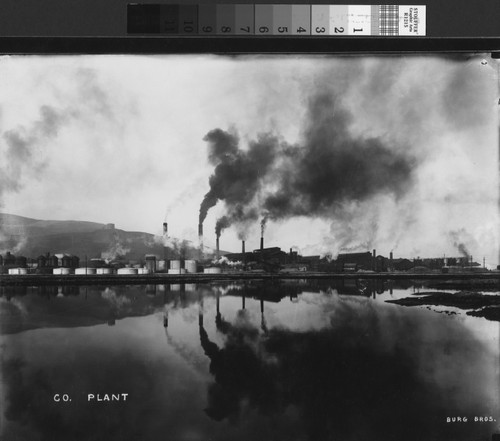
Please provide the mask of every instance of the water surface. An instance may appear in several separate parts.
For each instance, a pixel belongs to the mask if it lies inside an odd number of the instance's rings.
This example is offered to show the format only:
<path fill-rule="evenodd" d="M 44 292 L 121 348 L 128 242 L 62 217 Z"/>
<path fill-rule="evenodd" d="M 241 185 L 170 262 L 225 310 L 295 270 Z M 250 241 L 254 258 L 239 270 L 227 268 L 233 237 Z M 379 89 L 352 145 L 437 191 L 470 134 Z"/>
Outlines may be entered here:
<path fill-rule="evenodd" d="M 499 430 L 499 323 L 470 316 L 459 310 L 444 315 L 440 307 L 404 307 L 384 302 L 416 294 L 427 287 L 408 282 L 287 280 L 270 283 L 257 282 L 193 285 L 3 287 L 0 295 L 0 312 L 2 440 L 100 440 L 152 440 L 488 440 Z M 125 401 L 88 401 L 89 393 L 102 398 L 107 394 L 127 394 Z M 71 401 L 54 401 L 55 394 L 67 394 Z"/>

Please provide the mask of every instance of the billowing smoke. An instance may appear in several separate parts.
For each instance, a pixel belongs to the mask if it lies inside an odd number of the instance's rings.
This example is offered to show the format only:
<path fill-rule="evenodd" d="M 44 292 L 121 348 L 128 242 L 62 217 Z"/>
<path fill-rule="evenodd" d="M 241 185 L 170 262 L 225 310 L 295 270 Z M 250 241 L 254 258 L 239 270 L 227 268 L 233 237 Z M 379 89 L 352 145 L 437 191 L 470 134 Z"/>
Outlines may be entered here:
<path fill-rule="evenodd" d="M 453 241 L 453 246 L 457 249 L 461 256 L 465 257 L 469 257 L 471 255 L 470 248 L 474 248 L 478 246 L 473 236 L 469 233 L 463 228 L 458 230 L 452 231 L 449 234 L 450 239 Z"/>
<path fill-rule="evenodd" d="M 261 222 L 261 235 L 264 235 L 267 220 L 283 220 L 298 216 L 309 216 L 327 218 L 335 215 L 346 217 L 349 204 L 362 202 L 380 194 L 389 194 L 398 199 L 411 187 L 412 173 L 416 160 L 402 149 L 395 148 L 388 139 L 352 135 L 349 130 L 353 117 L 333 94 L 326 92 L 315 94 L 309 101 L 300 142 L 294 145 L 288 144 L 277 135 L 270 133 L 258 135 L 257 140 L 250 142 L 247 150 L 242 149 L 237 133 L 216 129 L 208 133 L 204 139 L 209 143 L 209 160 L 216 168 L 209 180 L 210 190 L 205 196 L 200 209 L 200 223 L 204 220 L 209 209 L 220 200 L 224 202 L 226 214 L 217 221 L 216 234 L 234 224 L 238 225 L 240 238 L 247 225 L 257 220 L 260 213 L 264 213 Z"/>
<path fill-rule="evenodd" d="M 115 238 L 114 242 L 110 244 L 107 250 L 101 253 L 101 258 L 105 260 L 108 263 L 115 260 L 126 256 L 132 249 L 126 246 L 125 246 L 119 238 Z"/>
<path fill-rule="evenodd" d="M 268 216 L 266 214 L 261 220 L 260 224 L 261 232 L 261 237 L 264 237 L 265 230 Z"/>
<path fill-rule="evenodd" d="M 209 132 L 203 139 L 208 142 L 209 148 L 208 158 L 210 163 L 216 167 L 209 180 L 210 190 L 205 196 L 200 207 L 199 224 L 203 223 L 210 208 L 214 206 L 220 200 L 225 202 L 227 207 L 226 221 L 229 225 L 236 221 L 242 222 L 248 220 L 257 219 L 258 213 L 249 206 L 261 189 L 264 179 L 268 174 L 275 162 L 275 156 L 278 152 L 277 148 L 280 144 L 277 138 L 270 134 L 265 134 L 258 137 L 257 141 L 250 142 L 248 150 L 241 149 L 239 145 L 239 136 L 235 133 L 216 129 Z"/>
<path fill-rule="evenodd" d="M 2 138 L 4 145 L 1 151 L 3 159 L 0 168 L 0 208 L 2 205 L 4 195 L 9 192 L 17 192 L 23 187 L 23 179 L 26 174 L 33 175 L 38 178 L 41 176 L 46 164 L 39 153 L 41 148 L 48 142 L 56 136 L 65 119 L 62 113 L 58 112 L 50 106 L 42 106 L 39 111 L 40 115 L 39 119 L 29 127 L 21 126 L 15 129 L 9 130 L 3 133 Z M 19 244 L 12 244 L 14 250 L 21 248 L 26 240 L 26 237 L 19 237 Z M 0 226 L 0 240 L 5 240 L 1 224 Z"/>
<path fill-rule="evenodd" d="M 230 226 L 230 222 L 228 217 L 227 216 L 223 216 L 217 220 L 215 229 L 216 237 L 218 238 L 220 237 L 223 230 Z"/>
<path fill-rule="evenodd" d="M 284 219 L 293 216 L 327 216 L 342 210 L 344 205 L 353 201 L 364 201 L 378 194 L 389 193 L 399 197 L 410 187 L 415 160 L 411 156 L 399 152 L 390 145 L 390 141 L 379 138 L 365 138 L 352 136 L 348 129 L 353 116 L 336 102 L 335 98 L 329 94 L 319 94 L 310 100 L 306 125 L 303 136 L 303 145 L 288 147 L 284 152 L 286 160 L 278 166 L 279 176 L 278 188 L 266 197 L 264 207 L 271 219 Z"/>

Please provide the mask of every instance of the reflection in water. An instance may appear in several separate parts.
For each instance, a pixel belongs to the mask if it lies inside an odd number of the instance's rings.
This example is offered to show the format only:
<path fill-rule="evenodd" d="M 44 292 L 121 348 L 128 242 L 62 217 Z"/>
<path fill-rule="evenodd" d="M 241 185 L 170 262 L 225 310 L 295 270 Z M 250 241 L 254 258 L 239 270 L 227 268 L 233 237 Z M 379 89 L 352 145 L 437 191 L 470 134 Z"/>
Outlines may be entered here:
<path fill-rule="evenodd" d="M 347 281 L 313 281 L 185 286 L 154 286 L 73 287 L 69 290 L 28 287 L 22 294 L 4 289 L 0 298 L 2 359 L 1 370 L 2 440 L 92 440 L 105 433 L 110 440 L 196 440 L 264 439 L 282 440 L 489 440 L 498 427 L 498 422 L 474 422 L 474 416 L 500 418 L 498 398 L 498 324 L 463 315 L 449 317 L 424 309 L 414 309 L 387 304 L 379 299 L 411 295 L 414 287 L 387 281 Z M 88 403 L 87 393 L 129 393 L 129 402 Z M 67 393 L 73 398 L 69 403 L 54 403 L 53 395 Z M 446 417 L 468 416 L 468 423 L 446 423 Z"/>

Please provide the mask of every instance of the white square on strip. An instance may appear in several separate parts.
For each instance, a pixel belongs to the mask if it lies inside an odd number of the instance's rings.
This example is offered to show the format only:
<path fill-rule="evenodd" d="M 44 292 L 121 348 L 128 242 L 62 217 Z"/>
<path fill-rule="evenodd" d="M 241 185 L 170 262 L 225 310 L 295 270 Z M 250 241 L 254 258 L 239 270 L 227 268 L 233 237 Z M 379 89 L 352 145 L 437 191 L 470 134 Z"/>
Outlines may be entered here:
<path fill-rule="evenodd" d="M 399 5 L 399 36 L 426 36 L 426 5 Z"/>
<path fill-rule="evenodd" d="M 348 35 L 356 36 L 357 35 L 371 35 L 371 5 L 348 5 Z"/>

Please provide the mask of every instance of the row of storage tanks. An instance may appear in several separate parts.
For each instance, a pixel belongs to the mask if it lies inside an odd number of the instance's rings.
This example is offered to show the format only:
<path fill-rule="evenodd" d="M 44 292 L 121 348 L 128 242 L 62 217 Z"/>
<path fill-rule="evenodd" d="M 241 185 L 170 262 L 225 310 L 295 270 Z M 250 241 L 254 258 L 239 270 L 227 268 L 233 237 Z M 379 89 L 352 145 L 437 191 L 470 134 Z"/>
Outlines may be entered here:
<path fill-rule="evenodd" d="M 146 262 L 145 267 L 140 268 L 134 267 L 117 268 L 105 267 L 80 267 L 76 268 L 64 267 L 57 267 L 52 269 L 52 274 L 57 275 L 68 275 L 72 274 L 79 275 L 109 275 L 113 274 L 124 275 L 133 275 L 152 274 L 158 272 L 166 272 L 169 274 L 189 274 L 198 273 L 198 262 L 195 260 L 183 260 L 157 261 L 155 256 L 146 256 Z M 28 274 L 28 268 L 19 267 L 17 268 L 10 268 L 8 271 L 9 275 L 24 275 Z M 204 268 L 203 272 L 210 274 L 220 274 L 222 270 L 218 267 Z"/>

